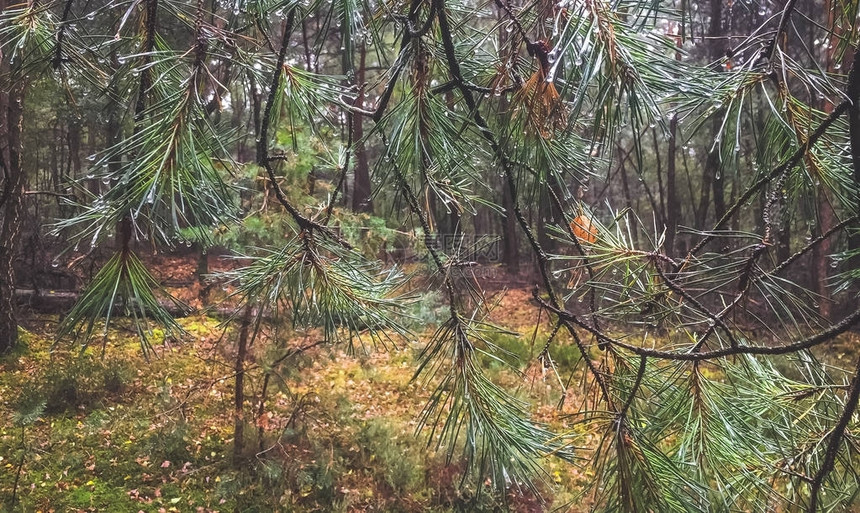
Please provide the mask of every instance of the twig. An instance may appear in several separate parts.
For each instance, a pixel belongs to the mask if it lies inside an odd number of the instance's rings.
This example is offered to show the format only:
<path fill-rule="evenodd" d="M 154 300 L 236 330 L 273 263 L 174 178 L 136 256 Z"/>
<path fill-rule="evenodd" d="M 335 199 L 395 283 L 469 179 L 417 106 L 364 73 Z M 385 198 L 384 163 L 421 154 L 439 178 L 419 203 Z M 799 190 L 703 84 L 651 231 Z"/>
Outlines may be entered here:
<path fill-rule="evenodd" d="M 778 44 L 778 39 L 784 34 L 797 0 L 788 0 L 784 6 L 776 32 L 765 49 L 765 53 L 770 63 L 772 64 L 774 55 Z"/>
<path fill-rule="evenodd" d="M 329 228 L 306 217 L 294 206 L 290 203 L 280 186 L 271 163 L 271 159 L 268 153 L 268 134 L 271 122 L 273 110 L 286 58 L 286 53 L 295 18 L 295 7 L 289 11 L 288 16 L 283 28 L 283 35 L 278 55 L 267 102 L 261 124 L 259 141 L 257 147 L 257 163 L 265 169 L 273 188 L 277 200 L 287 211 L 301 230 L 311 233 L 316 230 L 343 246 L 351 249 L 351 245 Z"/>
<path fill-rule="evenodd" d="M 774 268 L 769 274 L 776 275 L 796 260 L 814 248 L 818 244 L 846 226 L 860 219 L 860 216 L 854 215 L 833 226 L 827 231 L 818 237 L 814 239 L 801 249 L 793 254 Z"/>
<path fill-rule="evenodd" d="M 328 225 L 338 194 L 343 187 L 349 167 L 351 157 L 353 142 L 353 126 L 356 121 L 355 116 L 351 111 L 347 110 L 346 114 L 347 118 L 347 132 L 348 132 L 344 163 L 342 167 L 337 185 L 334 190 L 326 208 L 323 224 Z M 360 93 L 357 99 L 363 97 Z M 362 122 L 359 118 L 358 123 Z"/>
<path fill-rule="evenodd" d="M 479 111 L 471 90 L 466 86 L 461 74 L 459 63 L 456 57 L 452 34 L 444 4 L 444 0 L 432 0 L 439 3 L 438 14 L 440 32 L 446 59 L 452 79 L 456 84 L 462 95 L 473 120 L 482 136 L 486 140 L 501 163 L 514 204 L 514 213 L 519 225 L 525 234 L 539 263 L 539 270 L 551 301 L 556 308 L 560 306 L 549 276 L 549 257 L 537 240 L 527 220 L 524 216 L 519 206 L 516 182 L 513 174 L 511 162 L 498 143 L 493 133 L 489 128 Z M 578 338 L 574 335 L 575 340 L 585 362 L 602 392 L 602 396 L 608 405 L 612 406 L 612 399 L 604 378 Z M 569 323 L 565 323 L 566 329 L 573 334 L 575 328 Z"/>
<path fill-rule="evenodd" d="M 618 413 L 618 417 L 619 429 L 624 422 L 626 414 L 630 407 L 641 384 L 646 369 L 647 357 L 643 355 L 640 358 L 640 362 L 635 380 L 633 385 L 631 388 L 629 395 L 622 408 Z"/>
<path fill-rule="evenodd" d="M 837 119 L 849 109 L 851 102 L 847 100 L 839 104 L 831 113 L 816 129 L 810 136 L 806 143 L 796 150 L 794 154 L 746 190 L 733 205 L 729 208 L 725 214 L 714 226 L 711 232 L 706 235 L 690 250 L 685 258 L 677 266 L 676 271 L 685 267 L 706 244 L 716 238 L 715 232 L 721 229 L 741 208 L 760 189 L 776 177 L 788 172 L 801 161 L 808 152 L 826 132 Z"/>
<path fill-rule="evenodd" d="M 731 347 L 737 347 L 737 343 L 730 329 L 719 315 L 713 313 L 709 310 L 685 289 L 668 277 L 657 262 L 655 260 L 654 266 L 657 273 L 668 288 L 677 293 L 691 304 L 694 308 L 707 317 L 713 322 L 711 329 L 717 326 L 723 329 L 730 341 Z M 707 337 L 707 333 L 696 345 L 700 348 Z"/>
<path fill-rule="evenodd" d="M 54 50 L 54 57 L 52 61 L 52 64 L 55 70 L 58 70 L 67 59 L 63 59 L 62 54 L 62 48 L 67 24 L 72 5 L 74 0 L 67 0 L 64 8 L 57 35 L 57 39 Z"/>
<path fill-rule="evenodd" d="M 25 433 L 25 427 L 21 425 L 21 448 L 22 452 L 21 457 L 17 466 L 15 478 L 13 484 L 12 493 L 10 501 L 10 506 L 14 507 L 17 501 L 17 490 L 18 492 L 20 478 L 25 461 L 26 454 Z"/>
<path fill-rule="evenodd" d="M 391 75 L 385 89 L 379 99 L 375 110 L 371 117 L 376 124 L 382 119 L 389 103 L 399 76 L 404 66 L 403 54 L 413 38 L 412 34 L 407 26 L 403 34 L 396 64 L 391 73 Z M 413 24 L 419 8 L 421 4 L 421 0 L 411 0 L 409 19 Z M 432 20 L 432 17 L 428 19 Z"/>
<path fill-rule="evenodd" d="M 860 358 L 853 376 L 844 408 L 838 422 L 831 432 L 823 463 L 812 480 L 810 501 L 807 513 L 817 513 L 820 489 L 826 476 L 833 470 L 836 457 L 848 426 L 860 400 Z"/>
<path fill-rule="evenodd" d="M 829 341 L 850 329 L 860 321 L 860 310 L 856 311 L 838 323 L 809 337 L 793 343 L 777 346 L 738 345 L 737 347 L 724 348 L 703 352 L 679 352 L 645 348 L 626 343 L 612 337 L 588 324 L 571 312 L 557 308 L 538 297 L 538 302 L 563 319 L 571 322 L 595 335 L 598 339 L 638 355 L 673 361 L 702 361 L 743 354 L 758 355 L 781 355 L 788 354 L 811 348 Z"/>

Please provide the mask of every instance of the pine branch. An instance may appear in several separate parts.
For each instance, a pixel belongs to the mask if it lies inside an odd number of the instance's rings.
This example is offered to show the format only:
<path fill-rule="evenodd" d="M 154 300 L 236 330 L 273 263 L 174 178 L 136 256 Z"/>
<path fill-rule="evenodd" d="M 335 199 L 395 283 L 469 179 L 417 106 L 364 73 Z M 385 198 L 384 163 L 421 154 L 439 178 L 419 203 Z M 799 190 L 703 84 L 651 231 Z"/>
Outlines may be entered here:
<path fill-rule="evenodd" d="M 444 4 L 444 0 L 432 0 L 439 3 L 438 12 L 440 31 L 446 58 L 450 73 L 466 103 L 468 109 L 482 136 L 486 140 L 501 163 L 506 179 L 508 188 L 514 201 L 514 213 L 519 225 L 525 234 L 534 253 L 538 259 L 539 269 L 545 286 L 555 307 L 560 305 L 553 288 L 549 275 L 549 258 L 537 239 L 519 207 L 516 183 L 513 175 L 512 164 L 499 145 L 494 135 L 484 120 L 479 111 L 471 91 L 466 86 L 461 74 L 459 62 L 455 54 L 451 31 Z M 583 358 L 600 389 L 604 399 L 608 405 L 612 405 L 611 396 L 604 379 L 584 347 L 573 333 L 574 327 L 566 322 L 566 327 L 576 340 Z"/>
<path fill-rule="evenodd" d="M 269 131 L 274 107 L 280 84 L 286 58 L 286 54 L 295 18 L 296 7 L 292 7 L 288 13 L 286 21 L 283 26 L 283 34 L 281 44 L 278 53 L 274 72 L 267 102 L 261 123 L 259 141 L 257 147 L 257 163 L 265 169 L 278 201 L 290 215 L 301 230 L 311 233 L 315 230 L 346 248 L 352 248 L 349 243 L 326 226 L 310 219 L 305 216 L 293 205 L 289 201 L 280 186 L 271 163 L 272 159 L 269 155 L 268 145 L 269 141 Z"/>
<path fill-rule="evenodd" d="M 781 37 L 783 37 L 796 5 L 797 0 L 787 0 L 783 8 L 778 26 L 773 37 L 763 51 L 762 55 L 767 57 L 772 66 L 774 60 L 774 56 Z"/>
<path fill-rule="evenodd" d="M 727 211 L 725 215 L 715 224 L 710 233 L 702 238 L 688 253 L 684 260 L 677 265 L 676 271 L 682 270 L 696 255 L 705 245 L 716 238 L 716 232 L 723 228 L 752 197 L 763 187 L 782 174 L 790 172 L 806 155 L 809 151 L 827 131 L 840 116 L 848 112 L 851 102 L 847 100 L 840 103 L 816 129 L 810 136 L 805 145 L 799 148 L 783 163 L 773 169 L 765 176 L 749 187 Z"/>
<path fill-rule="evenodd" d="M 797 251 L 770 271 L 770 275 L 777 275 L 808 252 L 812 250 L 822 242 L 841 230 L 845 228 L 851 224 L 860 220 L 860 215 L 853 215 L 836 224 L 824 233 L 807 243 L 804 247 Z"/>
<path fill-rule="evenodd" d="M 721 315 L 713 313 L 685 289 L 676 283 L 667 276 L 659 264 L 655 260 L 654 267 L 657 273 L 669 289 L 677 293 L 692 305 L 697 310 L 711 320 L 714 326 L 719 326 L 724 332 L 729 339 L 732 347 L 737 347 L 737 341 L 734 337 L 730 328 L 726 324 Z M 703 346 L 707 337 L 712 331 L 713 327 L 708 329 L 708 331 L 699 341 L 696 345 L 693 350 L 696 351 Z M 599 329 L 599 325 L 594 327 Z"/>
<path fill-rule="evenodd" d="M 403 33 L 396 63 L 390 74 L 389 80 L 383 92 L 380 96 L 375 110 L 371 116 L 374 122 L 379 123 L 385 114 L 396 84 L 405 64 L 403 57 L 413 38 L 413 34 L 408 25 Z M 410 13 L 408 19 L 408 24 L 414 24 L 421 4 L 421 0 L 410 0 Z M 434 16 L 430 16 L 426 22 L 428 30 Z"/>
<path fill-rule="evenodd" d="M 835 461 L 847 429 L 860 401 L 860 359 L 856 367 L 839 420 L 830 433 L 824 460 L 811 482 L 811 494 L 807 513 L 817 513 L 820 491 L 825 478 L 834 468 Z"/>
<path fill-rule="evenodd" d="M 68 19 L 74 0 L 66 0 L 66 1 L 59 25 L 60 25 L 57 35 L 57 39 L 52 64 L 55 70 L 58 70 L 66 60 L 62 55 L 63 43 L 65 36 Z"/>
<path fill-rule="evenodd" d="M 846 332 L 860 321 L 860 310 L 856 311 L 830 327 L 806 338 L 789 344 L 773 346 L 739 345 L 735 347 L 724 348 L 701 352 L 680 352 L 651 349 L 632 345 L 610 336 L 604 332 L 593 327 L 573 313 L 555 307 L 535 294 L 535 298 L 542 306 L 558 316 L 588 331 L 607 344 L 621 348 L 640 356 L 644 356 L 673 361 L 703 361 L 743 354 L 760 355 L 784 355 L 799 352 L 829 342 L 839 335 Z"/>

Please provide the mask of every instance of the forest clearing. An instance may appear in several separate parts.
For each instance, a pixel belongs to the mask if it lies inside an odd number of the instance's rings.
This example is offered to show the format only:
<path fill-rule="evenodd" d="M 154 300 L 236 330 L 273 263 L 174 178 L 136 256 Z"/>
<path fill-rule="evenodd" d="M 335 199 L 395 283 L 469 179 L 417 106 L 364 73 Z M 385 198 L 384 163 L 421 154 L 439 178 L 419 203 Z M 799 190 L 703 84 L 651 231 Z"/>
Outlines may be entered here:
<path fill-rule="evenodd" d="M 451 465 L 427 447 L 429 440 L 416 432 L 417 418 L 432 389 L 413 379 L 420 344 L 416 339 L 354 353 L 313 347 L 274 366 L 268 391 L 260 391 L 262 368 L 249 368 L 249 411 L 246 461 L 238 470 L 232 461 L 234 428 L 233 381 L 228 348 L 218 344 L 222 336 L 219 319 L 197 315 L 180 319 L 188 338 L 157 347 L 149 362 L 142 357 L 136 336 L 126 331 L 111 333 L 105 355 L 96 348 L 80 359 L 68 354 L 49 355 L 56 316 L 35 316 L 31 322 L 45 331 L 27 332 L 23 351 L 4 360 L 0 392 L 7 398 L 34 382 L 45 383 L 29 395 L 46 400 L 47 416 L 24 432 L 28 461 L 17 485 L 21 511 L 273 511 L 277 510 L 336 511 L 493 511 L 506 503 L 486 489 L 479 497 L 473 487 L 460 488 L 457 463 Z M 576 411 L 575 386 L 570 389 L 567 406 L 557 409 L 562 389 L 550 375 L 535 368 L 510 369 L 488 360 L 487 370 L 521 396 L 536 400 L 535 420 L 567 427 L 564 416 Z M 511 359 L 531 360 L 547 339 L 546 325 L 538 329 L 521 323 L 537 311 L 533 306 L 515 315 L 495 314 L 515 322 L 506 325 L 520 332 L 497 340 L 498 345 L 512 352 Z M 568 506 L 586 478 L 583 470 L 546 462 L 545 505 Z M 0 436 L 0 455 L 20 455 L 20 431 L 8 426 Z M 15 482 L 17 461 L 5 456 L 0 492 L 8 497 Z M 534 496 L 506 498 L 515 511 L 541 511 Z M 556 356 L 560 370 L 573 371 L 576 348 L 568 346 Z M 294 334 L 288 348 L 296 349 L 312 345 L 317 333 Z M 506 312 L 521 308 L 523 290 L 502 302 Z M 426 322 L 438 315 L 431 303 L 421 315 Z M 266 408 L 258 409 L 265 392 Z M 583 432 L 581 442 L 593 439 Z M 548 492 L 563 482 L 559 491 Z M 265 353 L 253 357 L 264 361 Z"/>
<path fill-rule="evenodd" d="M 52 351 L 56 315 L 33 314 L 21 348 L 3 359 L 0 396 L 23 397 L 18 404 L 45 400 L 45 416 L 22 431 L 9 425 L 0 434 L 0 453 L 4 455 L 0 492 L 7 496 L 17 487 L 20 511 L 424 511 L 590 511 L 594 498 L 586 492 L 593 475 L 585 465 L 567 465 L 549 458 L 542 462 L 541 500 L 530 494 L 503 497 L 459 483 L 460 468 L 432 450 L 432 441 L 415 429 L 433 385 L 414 379 L 415 363 L 422 346 L 419 340 L 403 340 L 386 347 L 370 347 L 350 353 L 317 345 L 319 330 L 287 335 L 286 352 L 302 350 L 268 368 L 265 364 L 248 368 L 248 412 L 245 459 L 238 469 L 233 459 L 235 373 L 231 367 L 230 348 L 219 319 L 198 314 L 179 319 L 187 336 L 172 342 L 153 341 L 154 353 L 145 360 L 135 333 L 123 328 L 110 332 L 104 349 L 95 346 L 79 357 L 67 351 Z M 490 313 L 493 321 L 511 331 L 493 340 L 501 352 L 507 352 L 505 364 L 485 359 L 486 371 L 515 395 L 531 402 L 531 418 L 561 431 L 575 431 L 571 441 L 585 462 L 597 448 L 600 433 L 575 418 L 583 398 L 578 350 L 570 340 L 560 340 L 553 356 L 558 377 L 535 361 L 553 326 L 530 324 L 540 317 L 527 289 L 497 290 L 498 304 Z M 846 334 L 835 340 L 830 350 L 815 353 L 835 365 L 856 356 L 858 334 Z M 193 259 L 173 259 L 151 266 L 182 282 L 192 282 L 195 265 Z M 445 310 L 438 297 L 427 297 L 415 312 L 417 326 L 438 322 Z M 248 359 L 263 362 L 273 357 L 261 343 Z M 719 368 L 708 366 L 702 374 L 717 384 L 725 379 Z M 14 419 L 17 411 L 7 403 L 2 414 Z M 260 389 L 266 372 L 272 377 L 266 391 Z M 15 457 L 27 455 L 20 475 Z M 795 402 L 795 395 L 787 392 L 783 400 Z"/>

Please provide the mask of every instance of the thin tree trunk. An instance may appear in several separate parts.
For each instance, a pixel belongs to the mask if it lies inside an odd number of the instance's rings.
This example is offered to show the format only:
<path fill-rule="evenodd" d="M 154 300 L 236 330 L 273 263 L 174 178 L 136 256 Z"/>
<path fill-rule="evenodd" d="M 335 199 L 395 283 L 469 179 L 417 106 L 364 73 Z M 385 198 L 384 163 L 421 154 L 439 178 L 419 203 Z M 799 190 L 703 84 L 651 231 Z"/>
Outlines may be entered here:
<path fill-rule="evenodd" d="M 713 190 L 714 218 L 715 222 L 723 218 L 726 212 L 724 173 L 722 171 L 722 164 L 720 160 L 720 147 L 721 143 L 718 142 L 715 146 L 713 151 L 708 155 L 707 163 L 708 173 L 712 179 L 711 183 Z M 716 134 L 719 130 L 719 126 L 715 123 L 714 133 Z"/>
<path fill-rule="evenodd" d="M 80 148 L 81 150 L 81 121 L 78 119 L 73 119 L 69 125 L 67 138 L 68 142 L 68 163 L 70 172 L 69 173 L 73 178 L 77 178 L 81 173 Z"/>
<path fill-rule="evenodd" d="M 681 206 L 678 199 L 677 184 L 677 143 L 678 121 L 677 116 L 674 112 L 670 114 L 669 127 L 667 157 L 666 196 L 666 230 L 665 251 L 667 255 L 672 256 L 677 253 L 675 241 L 678 224 L 681 213 Z M 682 16 L 682 22 L 680 26 L 680 34 L 675 36 L 677 50 L 675 56 L 675 60 L 682 61 L 681 49 L 684 37 L 684 25 Z M 682 2 L 682 14 L 686 9 L 686 4 Z"/>
<path fill-rule="evenodd" d="M 353 140 L 355 159 L 353 195 L 352 209 L 356 212 L 372 212 L 373 208 L 371 197 L 371 187 L 370 172 L 367 154 L 363 139 L 363 116 L 356 116 L 353 125 Z M 359 50 L 359 64 L 356 70 L 356 80 L 360 90 L 354 104 L 361 109 L 364 99 L 364 94 L 362 86 L 365 80 L 366 52 L 366 45 L 362 44 Z"/>
<path fill-rule="evenodd" d="M 856 187 L 860 188 L 860 45 L 853 55 L 853 64 L 849 76 L 847 91 L 848 98 L 852 102 L 849 108 L 849 130 L 854 182 Z M 859 252 L 848 264 L 852 268 L 856 268 L 860 262 L 860 231 L 856 231 L 851 234 L 848 241 L 850 250 Z M 860 196 L 849 206 L 860 213 Z"/>
<path fill-rule="evenodd" d="M 203 306 L 205 307 L 209 305 L 209 301 L 212 285 L 211 283 L 207 283 L 207 276 L 209 273 L 209 257 L 208 252 L 205 246 L 201 246 L 199 251 L 196 271 L 198 283 L 200 288 L 198 296 Z"/>
<path fill-rule="evenodd" d="M 270 380 L 270 373 L 265 374 L 259 401 L 257 414 L 258 430 L 258 452 L 264 452 L 264 442 L 265 430 L 264 425 L 261 421 L 265 412 L 266 396 L 267 398 L 268 387 Z"/>
<path fill-rule="evenodd" d="M 815 292 L 819 295 L 818 305 L 819 315 L 825 319 L 829 319 L 831 312 L 831 294 L 828 285 L 828 275 L 830 259 L 828 257 L 832 252 L 832 238 L 828 237 L 812 248 L 812 268 Z M 834 225 L 834 213 L 823 184 L 816 193 L 817 223 L 817 235 L 825 233 Z"/>
<path fill-rule="evenodd" d="M 97 134 L 100 130 L 95 118 L 88 120 L 87 141 L 88 155 L 94 155 L 97 153 L 99 146 L 97 138 Z M 92 177 L 93 171 L 91 168 L 91 163 L 88 162 L 86 172 L 89 177 L 84 180 L 87 190 L 95 197 L 100 196 L 99 184 L 98 180 Z M 111 137 L 110 131 L 111 127 L 105 127 L 108 132 L 106 137 Z M 117 68 L 120 64 L 114 59 L 114 64 Z M 114 100 L 109 100 L 112 104 Z M 114 90 L 116 86 L 112 86 Z"/>
<path fill-rule="evenodd" d="M 545 250 L 551 253 L 554 251 L 553 242 L 548 234 L 547 223 L 552 223 L 552 210 L 550 207 L 551 200 L 549 197 L 549 190 L 545 187 L 541 187 L 538 192 L 537 218 L 536 229 L 538 241 Z"/>
<path fill-rule="evenodd" d="M 782 223 L 778 232 L 777 253 L 777 258 L 778 262 L 782 262 L 789 258 L 791 254 L 791 219 L 789 218 Z"/>
<path fill-rule="evenodd" d="M 500 180 L 499 186 L 502 191 L 502 205 L 504 209 L 502 221 L 502 239 L 503 253 L 502 257 L 508 273 L 514 275 L 520 272 L 519 229 L 514 214 L 515 199 L 512 195 L 510 189 L 505 185 L 504 180 Z M 497 32 L 499 41 L 500 55 L 501 59 L 510 59 L 510 50 L 508 46 L 509 35 L 504 26 L 500 25 Z M 510 107 L 507 95 L 502 95 L 499 100 L 499 115 L 506 115 Z M 499 9 L 498 16 L 501 21 L 506 15 Z"/>
<path fill-rule="evenodd" d="M 662 160 L 660 154 L 660 147 L 657 135 L 657 130 L 656 127 L 651 129 L 652 141 L 655 159 L 655 172 L 657 180 L 657 191 L 659 199 L 660 215 L 661 218 L 666 219 L 666 196 L 664 190 L 663 178 Z"/>
<path fill-rule="evenodd" d="M 502 235 L 504 254 L 504 262 L 509 273 L 512 274 L 518 274 L 520 269 L 520 259 L 518 233 L 518 229 L 514 213 L 514 200 L 508 187 L 502 187 L 503 191 L 503 206 L 505 210 L 504 217 L 504 229 Z"/>
<path fill-rule="evenodd" d="M 700 208 L 699 228 L 706 228 L 707 214 L 709 202 L 709 188 L 713 193 L 713 199 L 715 222 L 723 217 L 726 212 L 722 166 L 720 159 L 721 142 L 715 142 L 713 150 L 708 153 L 703 174 Z M 716 63 L 723 56 L 724 50 L 721 40 L 722 35 L 722 0 L 710 0 L 710 19 L 708 31 L 708 54 L 711 61 Z M 720 110 L 715 116 L 712 132 L 713 139 L 717 139 L 721 128 Z"/>
<path fill-rule="evenodd" d="M 108 94 L 108 103 L 107 107 L 108 115 L 108 121 L 106 126 L 105 139 L 107 147 L 115 147 L 121 141 L 122 135 L 122 129 L 119 117 L 119 106 L 115 98 L 119 98 L 117 84 L 113 83 L 110 87 L 112 94 Z M 127 227 L 117 227 L 117 232 L 118 236 L 116 243 L 121 245 L 126 244 L 122 249 L 128 250 L 128 242 L 125 241 L 131 239 L 131 227 L 129 222 Z M 121 161 L 117 156 L 108 161 L 108 171 L 112 177 L 116 177 L 121 169 Z M 96 131 L 91 126 L 90 135 L 90 151 L 95 154 L 96 148 Z M 113 66 L 119 67 L 119 62 L 115 50 L 111 55 L 111 61 Z M 98 186 L 93 180 L 93 187 L 98 191 Z"/>
<path fill-rule="evenodd" d="M 12 84 L 4 84 L 0 89 L 0 143 L 3 147 L 0 157 L 3 187 L 0 191 L 0 207 L 3 215 L 0 227 L 0 353 L 8 351 L 15 347 L 18 341 L 17 322 L 14 293 L 15 289 L 14 261 L 20 227 L 24 179 L 22 164 L 22 143 L 21 134 L 23 122 L 23 106 L 25 90 L 24 80 L 13 80 Z M 12 69 L 4 54 L 0 67 L 0 77 L 9 77 Z M 6 0 L 0 0 L 0 12 L 6 9 Z"/>
<path fill-rule="evenodd" d="M 675 115 L 672 115 L 669 125 L 669 133 L 667 163 L 666 188 L 666 230 L 665 251 L 669 256 L 673 256 L 676 252 L 675 243 L 675 237 L 677 230 L 680 213 L 680 206 L 677 195 L 676 178 L 677 131 L 677 119 Z"/>
<path fill-rule="evenodd" d="M 234 435 L 233 456 L 234 464 L 238 464 L 242 460 L 242 456 L 244 452 L 244 430 L 245 426 L 244 407 L 245 397 L 244 392 L 245 364 L 249 342 L 252 307 L 249 303 L 245 308 L 241 321 L 240 329 L 237 342 L 237 351 L 234 366 L 235 377 L 234 398 Z"/>
<path fill-rule="evenodd" d="M 830 261 L 828 257 L 833 251 L 833 239 L 829 237 L 823 240 L 813 248 L 812 256 L 813 260 L 813 272 L 815 276 L 815 291 L 820 296 L 819 305 L 819 315 L 825 319 L 830 319 L 832 306 L 831 291 L 828 285 L 828 277 L 830 266 Z M 831 200 L 823 183 L 818 189 L 816 201 L 817 205 L 818 233 L 823 234 L 828 232 L 835 225 L 835 214 Z M 826 69 L 830 72 L 836 71 L 834 67 L 834 56 L 832 50 L 825 49 Z M 827 5 L 828 26 L 834 26 L 833 2 L 827 1 Z M 838 45 L 838 34 L 833 34 L 830 47 L 835 49 Z M 822 106 L 823 110 L 828 113 L 832 111 L 833 105 L 829 102 L 825 102 Z M 850 133 L 851 115 L 849 111 L 849 131 Z"/>
<path fill-rule="evenodd" d="M 616 153 L 619 157 L 619 167 L 618 171 L 620 175 L 622 183 L 622 188 L 627 208 L 634 212 L 638 210 L 638 201 L 635 206 L 632 200 L 632 198 L 626 166 L 627 155 L 621 145 L 619 145 Z M 638 246 L 639 238 L 638 239 L 639 230 L 632 230 L 634 245 Z"/>

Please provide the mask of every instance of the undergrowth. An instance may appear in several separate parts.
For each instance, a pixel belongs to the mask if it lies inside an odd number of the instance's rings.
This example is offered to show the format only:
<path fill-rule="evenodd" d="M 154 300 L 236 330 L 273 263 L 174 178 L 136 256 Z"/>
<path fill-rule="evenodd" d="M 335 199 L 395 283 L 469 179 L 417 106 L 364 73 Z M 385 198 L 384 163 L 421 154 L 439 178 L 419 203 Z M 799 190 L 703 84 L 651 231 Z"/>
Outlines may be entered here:
<path fill-rule="evenodd" d="M 53 345 L 49 326 L 43 334 L 24 333 L 22 349 L 0 360 L 0 393 L 4 423 L 0 431 L 0 510 L 14 512 L 55 511 L 207 512 L 340 511 L 444 512 L 463 511 L 537 511 L 552 504 L 562 505 L 573 496 L 571 470 L 549 461 L 542 479 L 546 503 L 540 504 L 534 496 L 499 497 L 484 483 L 464 481 L 458 459 L 449 461 L 426 432 L 415 433 L 416 419 L 430 390 L 412 379 L 420 343 L 414 340 L 400 347 L 353 355 L 322 346 L 279 362 L 262 343 L 249 368 L 246 415 L 246 453 L 239 462 L 232 458 L 232 345 L 220 333 L 217 320 L 199 317 L 182 319 L 188 340 L 171 346 L 160 346 L 150 361 L 144 359 L 132 334 L 110 331 L 105 349 L 79 351 Z M 524 381 L 525 363 L 547 339 L 542 328 L 534 339 L 509 335 L 493 340 L 506 363 L 485 362 L 496 380 Z M 562 345 L 554 357 L 562 370 L 574 361 L 574 352 Z M 286 345 L 303 345 L 309 334 L 282 334 Z M 424 321 L 435 316 L 431 300 L 413 314 Z M 257 417 L 265 372 L 270 377 L 262 416 Z"/>

